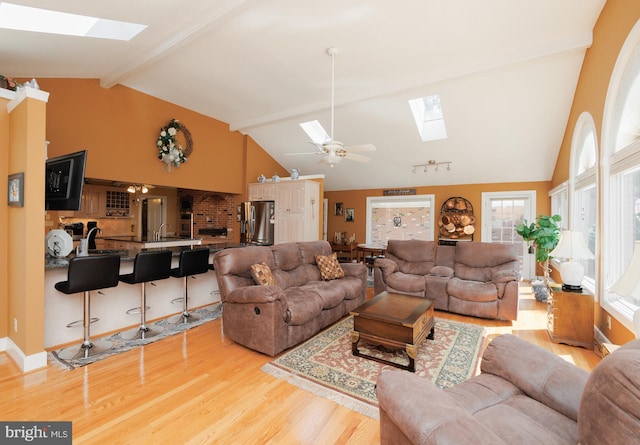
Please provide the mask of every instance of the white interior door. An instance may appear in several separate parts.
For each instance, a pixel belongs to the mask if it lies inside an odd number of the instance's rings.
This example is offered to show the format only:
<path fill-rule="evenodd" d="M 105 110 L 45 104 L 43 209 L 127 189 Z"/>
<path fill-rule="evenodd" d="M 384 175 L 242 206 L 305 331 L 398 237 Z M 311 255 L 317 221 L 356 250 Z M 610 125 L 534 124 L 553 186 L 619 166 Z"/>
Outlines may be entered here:
<path fill-rule="evenodd" d="M 519 252 L 521 271 L 521 275 L 526 281 L 535 278 L 535 255 L 528 254 L 528 246 L 514 228 L 525 220 L 530 224 L 535 219 L 536 211 L 535 205 L 536 201 L 536 191 L 516 191 L 514 192 L 493 192 L 483 193 L 482 218 L 483 223 L 482 242 L 490 242 L 516 244 L 520 247 Z"/>

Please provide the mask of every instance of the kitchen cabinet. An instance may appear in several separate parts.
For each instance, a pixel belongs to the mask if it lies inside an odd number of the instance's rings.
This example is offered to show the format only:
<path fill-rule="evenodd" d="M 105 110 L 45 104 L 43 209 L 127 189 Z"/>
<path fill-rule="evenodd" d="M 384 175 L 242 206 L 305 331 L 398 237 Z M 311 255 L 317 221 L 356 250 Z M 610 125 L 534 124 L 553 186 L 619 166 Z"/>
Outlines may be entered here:
<path fill-rule="evenodd" d="M 83 188 L 81 207 L 80 211 L 75 212 L 74 217 L 96 218 L 115 217 L 125 218 L 133 216 L 131 212 L 131 194 L 123 190 L 105 187 L 97 185 L 86 184 Z"/>
<path fill-rule="evenodd" d="M 104 191 L 105 199 L 104 197 L 105 204 L 104 209 L 106 217 L 128 217 L 132 216 L 130 211 L 131 207 L 131 194 L 126 191 L 114 189 L 107 189 Z"/>
<path fill-rule="evenodd" d="M 302 181 L 288 181 L 276 183 L 275 190 L 275 243 L 318 240 L 320 231 L 319 205 L 320 199 L 319 193 L 320 189 L 319 183 L 308 180 Z"/>
<path fill-rule="evenodd" d="M 552 342 L 584 347 L 589 349 L 593 349 L 594 337 L 594 298 L 592 294 L 585 290 L 581 292 L 567 292 L 563 291 L 559 288 L 552 288 L 547 299 L 547 329 Z"/>
<path fill-rule="evenodd" d="M 75 213 L 75 217 L 92 217 L 96 218 L 104 215 L 104 202 L 102 192 L 98 187 L 94 187 L 90 185 L 85 185 L 83 188 L 81 207 L 80 211 Z"/>
<path fill-rule="evenodd" d="M 275 183 L 258 183 L 254 184 L 249 184 L 248 191 L 248 197 L 249 201 L 270 201 L 275 199 Z"/>

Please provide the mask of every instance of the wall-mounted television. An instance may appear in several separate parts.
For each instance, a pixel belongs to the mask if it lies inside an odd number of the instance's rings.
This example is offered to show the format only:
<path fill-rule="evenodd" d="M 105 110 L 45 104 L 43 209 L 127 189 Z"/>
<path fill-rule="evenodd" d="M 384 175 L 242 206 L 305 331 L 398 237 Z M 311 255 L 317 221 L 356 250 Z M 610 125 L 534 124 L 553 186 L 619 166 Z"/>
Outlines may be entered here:
<path fill-rule="evenodd" d="M 87 150 L 77 152 L 49 159 L 46 162 L 45 193 L 45 210 L 70 210 L 77 211 L 81 208 Z"/>

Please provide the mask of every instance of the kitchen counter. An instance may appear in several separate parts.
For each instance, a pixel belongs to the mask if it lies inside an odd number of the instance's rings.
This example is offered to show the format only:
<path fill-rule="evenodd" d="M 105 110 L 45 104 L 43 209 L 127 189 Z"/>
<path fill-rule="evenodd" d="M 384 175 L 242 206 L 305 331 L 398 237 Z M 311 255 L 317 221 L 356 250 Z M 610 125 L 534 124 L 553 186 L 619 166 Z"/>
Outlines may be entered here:
<path fill-rule="evenodd" d="M 176 236 L 168 236 L 159 238 L 134 236 L 116 236 L 112 237 L 106 236 L 102 238 L 107 242 L 113 241 L 119 243 L 140 244 L 142 248 L 167 247 L 186 246 L 198 245 L 202 244 L 202 238 L 192 238 Z"/>
<path fill-rule="evenodd" d="M 143 248 L 121 249 L 101 249 L 89 250 L 89 255 L 112 254 L 117 254 L 121 257 L 121 261 L 133 261 L 136 255 L 141 251 L 148 251 L 169 250 L 173 252 L 173 257 L 179 257 L 180 253 L 185 249 L 191 249 L 191 246 L 173 246 L 175 247 L 157 248 Z M 45 269 L 68 268 L 69 259 L 75 257 L 75 253 L 73 253 L 63 258 L 55 258 L 45 254 Z M 208 247 L 212 254 L 220 250 L 228 248 L 240 247 L 240 245 L 225 241 L 223 242 L 210 242 L 204 243 L 198 246 L 200 248 Z"/>

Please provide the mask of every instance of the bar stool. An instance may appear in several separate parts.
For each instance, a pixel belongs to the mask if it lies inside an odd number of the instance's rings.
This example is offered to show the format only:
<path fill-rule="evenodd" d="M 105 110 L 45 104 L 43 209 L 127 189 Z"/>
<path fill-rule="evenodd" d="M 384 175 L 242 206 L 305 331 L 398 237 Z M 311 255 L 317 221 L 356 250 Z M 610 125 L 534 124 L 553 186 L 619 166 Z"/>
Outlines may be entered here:
<path fill-rule="evenodd" d="M 69 261 L 67 281 L 58 282 L 53 286 L 59 291 L 66 294 L 84 293 L 84 314 L 82 322 L 84 329 L 84 339 L 82 345 L 63 349 L 58 355 L 62 359 L 67 360 L 81 358 L 87 358 L 104 352 L 112 348 L 112 343 L 107 341 L 98 341 L 92 342 L 90 338 L 90 324 L 99 319 L 90 317 L 90 291 L 114 287 L 118 286 L 118 279 L 120 263 L 120 257 L 116 255 L 101 255 L 96 256 L 73 257 Z M 69 323 L 66 327 L 73 327 L 80 322 Z"/>
<path fill-rule="evenodd" d="M 155 327 L 151 328 L 146 325 L 146 283 L 149 282 L 165 279 L 170 277 L 172 252 L 168 250 L 163 251 L 143 252 L 138 253 L 135 258 L 133 272 L 129 274 L 120 275 L 119 280 L 129 284 L 141 284 L 141 305 L 139 309 L 141 318 L 140 326 L 136 329 L 122 333 L 123 338 L 132 340 L 137 339 L 146 339 L 160 334 L 164 328 Z M 127 313 L 132 313 L 139 308 L 127 311 Z"/>
<path fill-rule="evenodd" d="M 201 319 L 201 315 L 188 313 L 188 277 L 208 272 L 209 268 L 209 260 L 210 250 L 207 248 L 199 248 L 197 249 L 188 249 L 181 252 L 178 268 L 171 269 L 171 276 L 179 278 L 183 278 L 183 310 L 181 314 L 169 318 L 169 322 L 176 324 L 179 323 L 190 323 Z"/>

